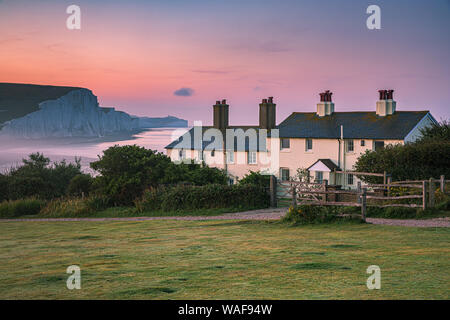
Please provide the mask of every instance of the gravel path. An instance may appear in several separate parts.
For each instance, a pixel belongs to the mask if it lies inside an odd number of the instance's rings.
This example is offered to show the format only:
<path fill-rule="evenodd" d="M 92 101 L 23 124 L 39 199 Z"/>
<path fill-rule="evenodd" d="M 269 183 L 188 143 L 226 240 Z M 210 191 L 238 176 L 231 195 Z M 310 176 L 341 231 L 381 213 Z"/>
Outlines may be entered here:
<path fill-rule="evenodd" d="M 157 217 L 135 217 L 105 218 L 43 218 L 11 219 L 1 219 L 0 221 L 39 221 L 43 222 L 54 221 L 136 221 L 159 220 L 276 220 L 282 217 L 286 212 L 287 208 L 277 208 L 275 209 L 265 209 L 248 211 L 235 213 L 231 213 L 214 216 L 179 216 Z"/>
<path fill-rule="evenodd" d="M 16 222 L 19 221 L 39 221 L 43 222 L 72 221 L 137 221 L 160 220 L 183 220 L 187 221 L 192 220 L 279 220 L 286 212 L 287 208 L 278 208 L 274 209 L 265 209 L 242 212 L 225 214 L 214 216 L 180 216 L 158 217 L 132 217 L 110 218 L 49 218 L 27 219 L 1 219 L 0 221 Z M 437 218 L 422 220 L 391 219 L 375 218 L 367 218 L 366 221 L 372 224 L 387 225 L 411 227 L 450 227 L 450 217 L 444 218 Z"/>
<path fill-rule="evenodd" d="M 411 227 L 450 227 L 450 218 L 446 217 L 447 218 L 436 218 L 423 220 L 403 219 L 394 219 L 372 218 L 367 218 L 366 220 L 368 223 L 386 225 L 402 226 Z"/>

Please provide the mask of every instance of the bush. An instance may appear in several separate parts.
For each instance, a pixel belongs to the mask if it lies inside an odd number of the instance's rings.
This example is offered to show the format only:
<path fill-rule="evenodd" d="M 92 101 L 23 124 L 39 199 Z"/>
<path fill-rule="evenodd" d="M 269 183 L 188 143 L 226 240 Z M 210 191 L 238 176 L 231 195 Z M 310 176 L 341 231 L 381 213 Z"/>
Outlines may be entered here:
<path fill-rule="evenodd" d="M 134 199 L 142 196 L 144 190 L 165 184 L 170 185 L 177 184 L 181 182 L 195 185 L 216 184 L 227 184 L 227 175 L 221 170 L 194 163 L 188 164 L 183 163 L 177 164 L 171 162 L 170 158 L 163 154 L 158 152 L 134 145 L 130 146 L 120 146 L 116 145 L 105 150 L 103 156 L 97 161 L 91 163 L 91 167 L 100 173 L 100 176 L 96 177 L 92 187 L 104 195 L 109 197 L 114 205 L 128 205 L 132 204 Z"/>
<path fill-rule="evenodd" d="M 38 214 L 45 205 L 45 201 L 37 199 L 21 199 L 23 200 L 6 201 L 0 202 L 0 217 L 4 218 L 11 217 L 17 217 L 27 215 L 34 215 Z"/>
<path fill-rule="evenodd" d="M 4 186 L 0 187 L 0 198 L 8 199 L 12 200 L 33 197 L 44 199 L 50 199 L 65 195 L 69 183 L 74 176 L 81 174 L 81 168 L 80 159 L 75 158 L 75 163 L 68 163 L 64 160 L 50 164 L 50 159 L 45 157 L 39 153 L 34 153 L 29 155 L 28 159 L 22 159 L 23 164 L 19 167 L 13 168 L 2 178 Z"/>
<path fill-rule="evenodd" d="M 389 207 L 385 208 L 377 207 L 367 207 L 367 217 L 389 218 L 396 219 L 414 219 L 423 216 L 424 212 L 421 210 L 416 208 L 398 207 Z"/>
<path fill-rule="evenodd" d="M 76 217 L 81 216 L 85 216 L 93 212 L 88 208 L 86 201 L 83 199 L 78 198 L 66 199 L 58 198 L 60 199 L 55 199 L 49 202 L 46 207 L 41 210 L 41 215 L 46 216 L 52 217 L 65 216 L 65 217 L 70 216 Z"/>
<path fill-rule="evenodd" d="M 0 173 L 0 202 L 1 202 L 8 199 L 7 194 L 7 190 L 8 180 L 7 176 Z"/>
<path fill-rule="evenodd" d="M 283 216 L 282 222 L 288 223 L 294 225 L 317 224 L 334 222 L 338 221 L 355 220 L 350 216 L 340 216 L 340 208 L 332 206 L 323 206 L 305 205 L 301 205 L 296 207 L 291 206 L 288 211 L 284 218 Z M 359 218 L 356 220 L 360 220 Z"/>
<path fill-rule="evenodd" d="M 250 171 L 249 173 L 245 175 L 242 179 L 239 180 L 239 184 L 242 185 L 254 185 L 263 187 L 268 188 L 270 187 L 270 177 L 271 176 L 262 174 L 259 172 Z"/>
<path fill-rule="evenodd" d="M 61 198 L 55 199 L 51 201 L 41 210 L 40 214 L 44 216 L 57 217 L 78 217 L 87 216 L 106 209 L 110 206 L 109 199 L 106 197 L 99 195 L 92 195 L 85 198 Z"/>
<path fill-rule="evenodd" d="M 178 186 L 167 188 L 150 189 L 146 191 L 142 197 L 135 201 L 135 206 L 139 212 L 156 210 L 173 211 L 203 209 L 230 208 L 247 209 L 252 209 L 265 208 L 269 206 L 269 196 L 264 188 L 258 186 L 248 185 L 215 185 L 197 186 Z"/>
<path fill-rule="evenodd" d="M 67 188 L 67 194 L 70 196 L 76 196 L 89 195 L 93 181 L 93 178 L 88 174 L 80 174 L 75 176 L 71 179 Z"/>

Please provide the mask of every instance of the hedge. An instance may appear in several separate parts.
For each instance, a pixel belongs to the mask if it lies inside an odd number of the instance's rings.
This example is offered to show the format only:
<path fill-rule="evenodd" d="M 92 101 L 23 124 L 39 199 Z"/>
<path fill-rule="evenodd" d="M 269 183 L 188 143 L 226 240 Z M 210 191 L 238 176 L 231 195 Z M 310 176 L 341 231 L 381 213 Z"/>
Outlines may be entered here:
<path fill-rule="evenodd" d="M 221 185 L 213 184 L 202 186 L 177 186 L 169 188 L 154 188 L 146 190 L 141 198 L 135 201 L 136 208 L 140 212 L 161 210 L 164 211 L 172 211 L 202 209 L 229 208 L 250 209 L 268 208 L 270 200 L 268 193 L 264 187 L 251 185 Z"/>

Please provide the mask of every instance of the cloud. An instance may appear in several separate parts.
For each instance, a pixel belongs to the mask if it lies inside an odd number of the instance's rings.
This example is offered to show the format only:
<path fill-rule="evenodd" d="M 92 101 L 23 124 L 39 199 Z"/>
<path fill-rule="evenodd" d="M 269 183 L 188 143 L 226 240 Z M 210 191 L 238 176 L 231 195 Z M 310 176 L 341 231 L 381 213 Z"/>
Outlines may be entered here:
<path fill-rule="evenodd" d="M 181 88 L 177 90 L 174 93 L 175 96 L 184 96 L 182 97 L 192 96 L 194 92 L 194 90 L 190 88 Z"/>

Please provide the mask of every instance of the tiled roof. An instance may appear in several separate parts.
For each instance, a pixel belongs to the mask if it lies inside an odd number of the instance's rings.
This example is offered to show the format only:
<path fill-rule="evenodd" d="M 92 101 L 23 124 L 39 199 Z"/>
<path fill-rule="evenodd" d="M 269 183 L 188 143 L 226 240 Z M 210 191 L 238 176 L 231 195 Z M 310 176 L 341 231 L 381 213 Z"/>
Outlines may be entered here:
<path fill-rule="evenodd" d="M 340 126 L 343 125 L 343 134 L 344 138 L 361 139 L 385 139 L 402 140 L 411 132 L 421 119 L 427 115 L 428 111 L 398 111 L 391 115 L 382 117 L 373 112 L 336 112 L 328 116 L 320 117 L 315 113 L 302 113 L 294 112 L 279 125 L 279 136 L 283 138 L 318 138 L 339 139 L 341 135 L 341 131 Z"/>
<path fill-rule="evenodd" d="M 398 111 L 391 115 L 382 117 L 373 112 L 336 112 L 328 116 L 320 117 L 314 112 L 306 113 L 295 112 L 278 125 L 279 133 L 279 138 L 298 138 L 339 139 L 341 136 L 341 124 L 343 127 L 343 135 L 345 139 L 372 139 L 403 140 L 414 128 L 430 111 Z M 199 149 L 194 144 L 194 128 L 191 128 L 188 132 L 175 141 L 166 146 L 166 149 L 180 148 L 187 149 Z M 248 129 L 255 129 L 258 136 L 258 144 L 260 131 L 258 126 L 231 126 L 227 129 L 241 129 L 245 131 Z M 213 139 L 210 141 L 203 141 L 202 148 L 206 150 L 218 149 L 212 145 Z M 258 150 L 266 150 L 266 142 L 263 138 L 262 146 L 258 146 Z M 242 146 L 238 146 L 235 140 L 235 151 L 243 151 Z M 249 151 L 249 143 L 247 138 L 244 146 L 245 151 Z M 203 133 L 208 129 L 213 128 L 212 126 L 203 126 Z M 271 136 L 269 131 L 266 136 Z"/>
<path fill-rule="evenodd" d="M 317 161 L 313 163 L 310 167 L 307 168 L 308 170 L 318 163 L 318 162 L 322 162 L 330 171 L 337 170 L 337 171 L 342 170 L 330 159 L 318 159 Z"/>

